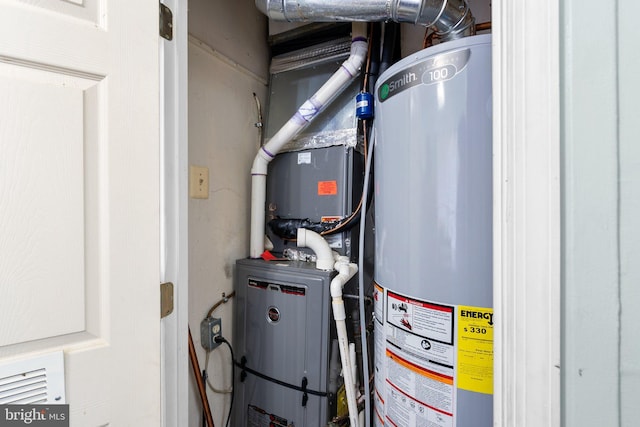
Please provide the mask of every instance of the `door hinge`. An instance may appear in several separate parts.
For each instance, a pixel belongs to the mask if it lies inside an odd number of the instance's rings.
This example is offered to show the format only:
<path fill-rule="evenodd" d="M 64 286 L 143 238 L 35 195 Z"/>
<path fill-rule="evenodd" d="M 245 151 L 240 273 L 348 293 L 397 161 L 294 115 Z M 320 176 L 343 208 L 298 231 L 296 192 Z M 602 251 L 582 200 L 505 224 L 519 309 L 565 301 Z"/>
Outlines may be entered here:
<path fill-rule="evenodd" d="M 159 18 L 160 36 L 168 40 L 172 40 L 173 36 L 173 15 L 171 9 L 164 4 L 160 3 L 159 14 Z"/>
<path fill-rule="evenodd" d="M 174 308 L 174 285 L 170 282 L 160 284 L 161 290 L 161 318 L 165 317 L 172 313 Z"/>

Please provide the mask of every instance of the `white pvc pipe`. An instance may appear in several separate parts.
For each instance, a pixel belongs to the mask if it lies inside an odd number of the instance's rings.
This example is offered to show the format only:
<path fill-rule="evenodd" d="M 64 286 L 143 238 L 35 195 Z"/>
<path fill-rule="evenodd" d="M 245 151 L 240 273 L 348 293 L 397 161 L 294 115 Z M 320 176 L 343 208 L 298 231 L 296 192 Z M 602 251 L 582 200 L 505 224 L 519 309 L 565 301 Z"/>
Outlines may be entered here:
<path fill-rule="evenodd" d="M 297 245 L 300 247 L 304 247 L 312 249 L 316 255 L 316 269 L 325 270 L 329 271 L 334 269 L 334 254 L 326 240 L 319 234 L 313 231 L 302 228 L 297 229 Z"/>
<path fill-rule="evenodd" d="M 358 383 L 357 376 L 357 366 L 356 348 L 355 343 L 350 343 L 349 346 L 349 354 L 351 362 L 352 370 L 352 380 L 355 386 L 357 387 Z"/>
<path fill-rule="evenodd" d="M 332 305 L 338 339 L 341 360 L 350 421 L 350 427 L 357 427 L 359 424 L 359 419 L 357 407 L 357 400 L 354 368 L 350 354 L 346 325 L 346 312 L 342 295 L 342 291 L 345 284 L 357 273 L 358 269 L 357 265 L 353 263 L 349 263 L 347 257 L 339 257 L 335 264 L 335 268 L 338 274 L 332 281 L 330 287 L 330 291 L 332 298 Z"/>
<path fill-rule="evenodd" d="M 358 74 L 367 54 L 366 23 L 352 23 L 352 42 L 350 56 L 322 87 L 309 99 L 305 102 L 289 120 L 264 146 L 260 148 L 255 158 L 251 169 L 252 181 L 251 214 L 250 245 L 250 258 L 260 258 L 264 250 L 265 214 L 266 190 L 266 177 L 269 162 L 280 152 L 285 145 L 299 134 L 337 95 L 341 93 Z"/>

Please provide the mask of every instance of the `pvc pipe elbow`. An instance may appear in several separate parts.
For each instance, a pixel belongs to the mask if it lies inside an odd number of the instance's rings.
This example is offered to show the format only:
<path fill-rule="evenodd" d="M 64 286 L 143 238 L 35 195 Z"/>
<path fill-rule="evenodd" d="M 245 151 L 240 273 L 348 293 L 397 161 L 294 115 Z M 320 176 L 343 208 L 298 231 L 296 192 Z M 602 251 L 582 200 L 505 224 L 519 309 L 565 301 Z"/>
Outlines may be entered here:
<path fill-rule="evenodd" d="M 346 263 L 338 261 L 335 265 L 335 269 L 339 273 L 332 281 L 330 285 L 330 293 L 333 298 L 341 298 L 344 285 L 357 273 L 358 269 L 357 264 L 351 263 Z"/>
<path fill-rule="evenodd" d="M 268 163 L 273 159 L 268 157 L 268 156 L 264 151 L 264 146 L 257 153 L 252 164 L 251 171 L 251 175 L 267 175 L 268 167 Z"/>
<path fill-rule="evenodd" d="M 306 247 L 312 249 L 316 255 L 316 268 L 322 270 L 330 271 L 334 269 L 333 252 L 324 238 L 318 233 L 299 227 L 297 235 L 297 245 L 300 247 Z"/>

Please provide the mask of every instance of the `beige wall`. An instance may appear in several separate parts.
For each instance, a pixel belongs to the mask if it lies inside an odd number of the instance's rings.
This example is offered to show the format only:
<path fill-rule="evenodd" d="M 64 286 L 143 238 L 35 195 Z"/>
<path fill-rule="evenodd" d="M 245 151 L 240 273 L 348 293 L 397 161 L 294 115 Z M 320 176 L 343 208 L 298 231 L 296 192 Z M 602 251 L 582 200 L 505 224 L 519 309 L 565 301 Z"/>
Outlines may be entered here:
<path fill-rule="evenodd" d="M 269 52 L 266 48 L 267 31 L 267 20 L 257 9 L 253 0 L 236 0 L 232 1 L 216 0 L 189 0 L 189 33 L 214 48 L 222 54 L 259 75 L 266 76 L 269 63 Z"/>
<path fill-rule="evenodd" d="M 253 92 L 257 94 L 264 105 L 266 101 L 266 75 L 268 56 L 266 44 L 266 22 L 255 8 L 252 0 L 229 2 L 192 0 L 190 4 L 189 81 L 188 103 L 189 113 L 189 164 L 209 167 L 209 199 L 189 199 L 189 322 L 200 364 L 204 369 L 205 353 L 200 344 L 200 323 L 211 306 L 220 299 L 223 292 L 230 293 L 233 289 L 232 279 L 234 260 L 248 255 L 248 237 L 250 182 L 250 166 L 258 146 L 257 115 Z M 211 352 L 208 370 L 211 382 L 219 388 L 229 388 L 231 381 L 231 365 L 229 351 L 224 345 Z M 230 402 L 229 395 L 216 394 L 209 390 L 208 395 L 216 426 L 224 426 Z M 223 336 L 233 343 L 232 330 L 233 300 L 214 311 L 214 316 L 222 318 Z M 195 386 L 191 386 L 189 400 L 189 426 L 196 427 L 201 425 L 201 407 Z"/>

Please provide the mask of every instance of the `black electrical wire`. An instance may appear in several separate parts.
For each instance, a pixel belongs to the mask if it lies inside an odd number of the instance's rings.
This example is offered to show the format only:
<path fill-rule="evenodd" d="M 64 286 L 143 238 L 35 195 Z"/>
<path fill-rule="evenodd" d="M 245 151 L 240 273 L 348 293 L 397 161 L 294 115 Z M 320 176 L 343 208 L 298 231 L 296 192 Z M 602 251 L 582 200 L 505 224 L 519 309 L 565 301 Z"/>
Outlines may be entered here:
<path fill-rule="evenodd" d="M 231 357 L 232 373 L 232 389 L 230 405 L 226 423 L 226 427 L 228 427 L 232 413 L 235 391 L 235 360 L 234 353 L 232 347 L 228 341 L 224 337 L 220 336 L 216 336 L 214 340 L 219 343 L 224 343 L 229 349 Z"/>

